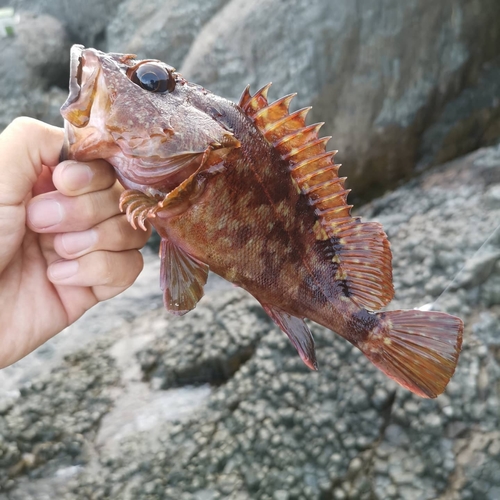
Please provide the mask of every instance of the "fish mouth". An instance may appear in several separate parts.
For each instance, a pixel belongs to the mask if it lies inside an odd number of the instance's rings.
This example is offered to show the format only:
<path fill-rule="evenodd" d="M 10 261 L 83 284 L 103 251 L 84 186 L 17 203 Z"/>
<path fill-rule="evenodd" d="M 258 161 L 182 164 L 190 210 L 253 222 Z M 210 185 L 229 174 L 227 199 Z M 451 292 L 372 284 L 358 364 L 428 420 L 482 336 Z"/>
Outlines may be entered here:
<path fill-rule="evenodd" d="M 71 49 L 70 64 L 69 94 L 67 99 L 61 108 L 61 113 L 64 119 L 71 123 L 71 125 L 80 128 L 86 126 L 90 118 L 90 112 L 94 98 L 96 89 L 96 83 L 100 68 L 99 53 L 94 49 L 86 49 L 81 45 L 73 45 Z"/>
<path fill-rule="evenodd" d="M 82 129 L 90 122 L 90 115 L 96 92 L 97 77 L 99 74 L 100 68 L 99 53 L 94 49 L 87 49 L 82 45 L 73 45 L 70 54 L 70 64 L 69 95 L 60 110 L 64 120 L 65 135 L 62 149 L 60 155 L 60 162 L 72 157 L 71 147 L 77 142 L 76 135 L 84 137 L 81 133 L 77 134 L 75 129 Z"/>
<path fill-rule="evenodd" d="M 71 47 L 70 58 L 70 68 L 69 91 L 69 95 L 63 107 L 67 107 L 77 101 L 80 95 L 81 87 L 82 68 L 81 66 L 82 58 L 82 54 L 84 49 L 84 45 L 74 45 Z"/>

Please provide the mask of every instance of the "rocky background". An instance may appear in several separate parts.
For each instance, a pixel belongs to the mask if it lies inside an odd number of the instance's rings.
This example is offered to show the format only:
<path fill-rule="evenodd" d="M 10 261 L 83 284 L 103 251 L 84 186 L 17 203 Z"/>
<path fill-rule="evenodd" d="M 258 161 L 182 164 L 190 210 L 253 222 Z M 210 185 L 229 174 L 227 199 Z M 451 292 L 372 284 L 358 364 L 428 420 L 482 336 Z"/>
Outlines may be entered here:
<path fill-rule="evenodd" d="M 313 105 L 312 120 L 325 121 L 324 133 L 333 136 L 331 145 L 340 151 L 357 200 L 372 200 L 357 213 L 383 223 L 392 243 L 396 297 L 390 307 L 418 307 L 438 299 L 433 307 L 463 316 L 466 324 L 464 348 L 455 376 L 444 395 L 433 401 L 422 400 L 398 388 L 345 342 L 323 328 L 312 325 L 318 348 L 319 373 L 311 373 L 251 297 L 212 275 L 205 296 L 196 310 L 181 319 L 168 318 L 160 304 L 157 256 L 145 249 L 146 269 L 134 286 L 115 300 L 101 304 L 65 332 L 17 364 L 0 372 L 0 500 L 79 499 L 173 499 L 177 500 L 256 499 L 288 500 L 301 499 L 500 499 L 500 231 L 496 231 L 500 215 L 500 133 L 500 3 L 496 0 L 289 0 L 138 1 L 0 0 L 0 7 L 13 6 L 20 17 L 12 37 L 0 38 L 0 128 L 22 113 L 60 124 L 58 109 L 66 94 L 69 47 L 73 43 L 163 59 L 181 70 L 185 76 L 233 100 L 249 82 L 254 90 L 272 80 L 274 98 L 297 90 L 296 106 Z"/>

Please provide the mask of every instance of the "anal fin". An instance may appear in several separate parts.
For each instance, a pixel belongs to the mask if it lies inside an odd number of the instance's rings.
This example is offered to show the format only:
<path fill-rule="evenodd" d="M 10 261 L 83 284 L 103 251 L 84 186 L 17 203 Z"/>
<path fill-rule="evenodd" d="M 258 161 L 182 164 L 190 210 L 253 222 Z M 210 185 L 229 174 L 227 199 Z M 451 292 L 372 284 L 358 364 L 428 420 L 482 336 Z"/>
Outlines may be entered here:
<path fill-rule="evenodd" d="M 296 349 L 303 362 L 312 370 L 318 370 L 318 368 L 315 351 L 315 345 L 314 340 L 310 331 L 303 319 L 293 316 L 274 306 L 266 304 L 261 304 L 266 312 L 280 329 L 286 334 Z"/>
<path fill-rule="evenodd" d="M 182 315 L 193 309 L 204 294 L 203 288 L 208 278 L 209 266 L 194 259 L 173 243 L 163 238 L 161 241 L 160 252 L 161 261 L 160 282 L 160 286 L 164 293 L 164 304 L 167 309 L 174 314 L 178 315 Z"/>

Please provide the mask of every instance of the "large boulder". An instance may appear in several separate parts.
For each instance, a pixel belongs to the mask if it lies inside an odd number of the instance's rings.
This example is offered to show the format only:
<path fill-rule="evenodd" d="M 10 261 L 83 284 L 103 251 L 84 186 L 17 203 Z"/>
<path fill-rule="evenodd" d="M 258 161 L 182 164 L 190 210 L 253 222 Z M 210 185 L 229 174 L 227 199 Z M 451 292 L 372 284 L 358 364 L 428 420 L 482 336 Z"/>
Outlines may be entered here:
<path fill-rule="evenodd" d="M 55 89 L 49 90 L 63 79 L 67 81 L 66 75 L 69 64 L 69 50 L 70 44 L 65 29 L 57 19 L 49 15 L 36 15 L 26 12 L 21 12 L 19 16 L 19 23 L 15 25 L 15 36 L 0 38 L 0 51 L 2 55 L 0 59 L 0 130 L 6 126 L 14 117 L 24 114 L 43 119 L 52 123 L 57 122 L 62 123 L 58 110 L 61 100 L 66 93 Z"/>
<path fill-rule="evenodd" d="M 102 47 L 105 35 L 105 29 L 115 14 L 117 6 L 124 0 L 87 0 L 83 1 L 75 0 L 0 0 L 0 6 L 8 5 L 19 11 L 28 11 L 35 15 L 50 15 L 58 19 L 66 28 L 70 36 L 73 43 L 81 43 L 85 45 Z M 48 36 L 47 33 L 44 38 Z"/>
<path fill-rule="evenodd" d="M 310 121 L 324 121 L 323 134 L 333 136 L 330 147 L 341 150 L 339 156 L 345 166 L 342 172 L 356 188 L 356 195 L 372 196 L 404 177 L 410 177 L 418 161 L 421 137 L 445 109 L 446 104 L 468 86 L 475 84 L 484 63 L 500 53 L 500 3 L 496 0 L 457 0 L 401 2 L 397 0 L 307 0 L 282 1 L 278 0 L 233 0 L 206 24 L 193 45 L 182 67 L 184 76 L 224 96 L 236 98 L 248 83 L 255 90 L 269 81 L 275 82 L 272 94 L 275 98 L 297 91 L 296 106 L 313 105 Z M 465 126 L 452 136 L 454 141 L 464 140 L 471 128 Z M 488 123 L 478 119 L 475 123 L 477 136 Z M 498 80 L 494 83 L 497 96 L 500 85 Z M 482 144 L 479 139 L 471 148 Z M 433 149 L 426 143 L 426 150 Z"/>
<path fill-rule="evenodd" d="M 157 255 L 146 255 L 145 271 L 133 287 L 116 299 L 98 305 L 83 319 L 20 362 L 0 372 L 0 488 L 10 489 L 0 500 L 84 499 L 165 500 L 239 499 L 272 500 L 312 499 L 498 500 L 500 492 L 500 265 L 498 223 L 500 216 L 500 146 L 481 150 L 427 173 L 364 207 L 359 215 L 382 222 L 388 233 L 394 256 L 395 308 L 414 308 L 433 302 L 433 307 L 460 315 L 465 321 L 464 346 L 455 375 L 444 394 L 434 400 L 422 399 L 402 389 L 377 370 L 360 352 L 330 330 L 312 324 L 320 370 L 313 373 L 304 366 L 286 337 L 269 321 L 256 301 L 242 291 L 211 277 L 205 295 L 195 310 L 181 318 L 169 318 L 161 306 Z M 85 351 L 60 359 L 61 354 L 81 348 L 86 341 Z"/>
<path fill-rule="evenodd" d="M 137 54 L 141 58 L 155 58 L 166 62 L 176 67 L 180 66 L 192 43 L 205 23 L 230 0 L 200 0 L 187 2 L 182 0 L 155 0 L 145 3 L 141 0 L 125 0 L 119 7 L 115 16 L 107 28 L 107 46 L 109 51 Z"/>

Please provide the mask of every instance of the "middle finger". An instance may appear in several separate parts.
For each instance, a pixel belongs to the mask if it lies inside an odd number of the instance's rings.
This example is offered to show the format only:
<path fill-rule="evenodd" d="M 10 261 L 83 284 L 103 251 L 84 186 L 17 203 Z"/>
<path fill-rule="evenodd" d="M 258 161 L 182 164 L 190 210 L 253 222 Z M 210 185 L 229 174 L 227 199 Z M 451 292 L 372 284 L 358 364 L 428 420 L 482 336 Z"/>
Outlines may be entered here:
<path fill-rule="evenodd" d="M 73 197 L 68 197 L 56 191 L 39 195 L 30 201 L 27 211 L 27 225 L 34 231 L 40 233 L 51 233 L 81 231 L 88 229 L 105 220 L 119 213 L 119 198 L 123 189 L 117 181 L 110 189 L 88 193 Z"/>
<path fill-rule="evenodd" d="M 64 259 L 72 259 L 97 250 L 104 250 L 117 252 L 126 250 L 139 249 L 145 245 L 151 233 L 150 228 L 146 231 L 138 230 L 134 230 L 130 225 L 125 215 L 121 214 L 110 218 L 90 229 L 83 231 L 56 234 L 53 241 L 53 248 L 60 257 Z M 47 235 L 47 237 L 52 237 L 52 235 Z"/>

